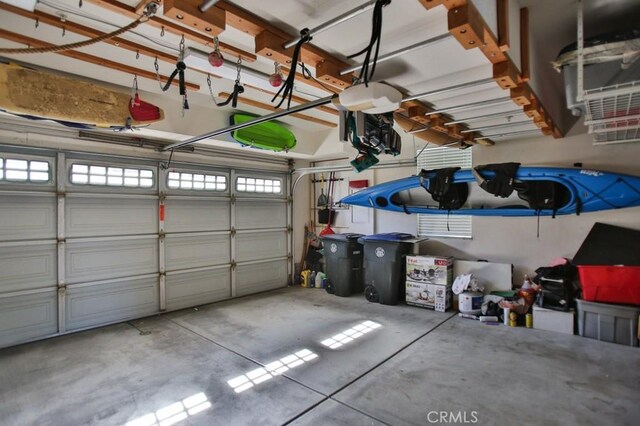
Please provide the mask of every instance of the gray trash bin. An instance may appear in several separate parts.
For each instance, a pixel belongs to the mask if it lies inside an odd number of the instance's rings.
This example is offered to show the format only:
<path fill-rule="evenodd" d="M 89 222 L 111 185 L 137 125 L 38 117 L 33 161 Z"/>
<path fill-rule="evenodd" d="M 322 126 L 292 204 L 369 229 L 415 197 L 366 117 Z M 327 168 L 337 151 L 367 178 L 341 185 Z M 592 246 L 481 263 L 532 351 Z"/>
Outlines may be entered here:
<path fill-rule="evenodd" d="M 334 234 L 326 235 L 322 237 L 326 262 L 326 273 L 328 282 L 325 288 L 330 293 L 343 297 L 347 297 L 357 293 L 362 293 L 363 289 L 362 267 L 363 261 L 363 245 L 357 241 L 363 234 L 347 233 L 349 234 Z"/>
<path fill-rule="evenodd" d="M 365 295 L 368 301 L 389 305 L 395 305 L 400 300 L 404 300 L 405 260 L 406 254 L 411 254 L 415 240 L 413 235 L 402 233 L 389 233 L 366 236 L 360 239 L 364 245 L 364 273 Z"/>

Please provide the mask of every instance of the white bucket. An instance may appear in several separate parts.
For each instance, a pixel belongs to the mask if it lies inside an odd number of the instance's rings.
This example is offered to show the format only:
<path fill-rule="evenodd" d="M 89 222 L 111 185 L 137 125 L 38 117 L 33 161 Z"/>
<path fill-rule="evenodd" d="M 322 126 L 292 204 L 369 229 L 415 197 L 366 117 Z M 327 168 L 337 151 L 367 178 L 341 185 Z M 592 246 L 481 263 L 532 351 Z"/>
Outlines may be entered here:
<path fill-rule="evenodd" d="M 481 314 L 481 309 L 484 297 L 483 293 L 477 292 L 463 292 L 458 296 L 459 312 L 466 314 Z"/>

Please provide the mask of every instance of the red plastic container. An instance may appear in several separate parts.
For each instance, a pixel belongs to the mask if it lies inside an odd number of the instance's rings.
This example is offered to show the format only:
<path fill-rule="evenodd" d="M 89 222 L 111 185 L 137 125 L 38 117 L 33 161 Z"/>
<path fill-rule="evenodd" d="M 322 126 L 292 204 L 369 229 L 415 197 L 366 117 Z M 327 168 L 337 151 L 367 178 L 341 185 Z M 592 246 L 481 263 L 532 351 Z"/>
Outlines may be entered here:
<path fill-rule="evenodd" d="M 578 267 L 580 280 L 583 292 L 583 299 L 588 301 L 599 302 L 640 305 L 640 266 L 604 266 L 580 265 Z"/>

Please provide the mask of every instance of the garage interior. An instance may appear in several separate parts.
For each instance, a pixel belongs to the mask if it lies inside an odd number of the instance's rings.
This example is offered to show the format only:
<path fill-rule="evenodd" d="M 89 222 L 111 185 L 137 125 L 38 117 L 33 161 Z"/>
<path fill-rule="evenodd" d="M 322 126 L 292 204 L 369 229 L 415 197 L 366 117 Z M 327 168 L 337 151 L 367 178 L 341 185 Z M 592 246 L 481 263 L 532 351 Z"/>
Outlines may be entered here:
<path fill-rule="evenodd" d="M 639 277 L 640 177 L 640 60 L 639 3 L 633 0 L 348 0 L 282 0 L 274 3 L 251 0 L 0 0 L 0 425 L 328 424 L 361 425 L 458 424 L 635 424 L 640 416 Z M 348 202 L 359 192 L 415 175 L 433 182 L 420 170 L 459 166 L 463 168 L 518 162 L 521 170 L 578 170 L 581 178 L 615 175 L 616 204 L 596 190 L 581 188 L 574 197 L 608 205 L 591 212 L 588 203 L 527 209 L 527 214 L 464 215 L 440 204 L 434 214 L 391 202 L 399 211 Z M 359 266 L 330 270 L 333 237 L 346 234 L 383 235 L 406 235 L 407 256 L 451 258 L 450 282 L 470 270 L 486 289 L 504 292 L 517 319 L 476 312 L 465 314 L 461 293 L 428 310 L 409 304 L 409 258 L 373 265 L 386 254 L 364 240 Z M 546 269 L 564 265 L 573 260 L 581 272 L 569 281 L 583 285 L 575 309 L 542 301 Z M 588 296 L 589 270 L 622 272 L 626 287 L 608 299 Z M 399 297 L 398 304 L 383 301 L 387 285 Z M 610 231 L 604 242 L 587 244 L 602 229 Z M 393 270 L 403 277 L 380 284 L 381 276 Z M 538 293 L 535 303 L 527 299 L 529 282 Z M 359 125 L 381 133 L 361 136 Z M 618 275 L 603 280 L 621 289 Z M 368 143 L 385 132 L 385 143 Z"/>

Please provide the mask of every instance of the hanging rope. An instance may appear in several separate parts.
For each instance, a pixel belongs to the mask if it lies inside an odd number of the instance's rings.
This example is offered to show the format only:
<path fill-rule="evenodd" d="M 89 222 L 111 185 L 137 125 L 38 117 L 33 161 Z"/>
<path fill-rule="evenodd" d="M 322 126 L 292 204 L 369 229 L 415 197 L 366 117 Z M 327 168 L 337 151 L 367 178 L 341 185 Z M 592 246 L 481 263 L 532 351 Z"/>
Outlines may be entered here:
<path fill-rule="evenodd" d="M 147 5 L 142 16 L 128 25 L 117 30 L 97 37 L 79 42 L 62 45 L 36 48 L 0 48 L 0 53 L 7 54 L 49 53 L 52 53 L 77 49 L 91 45 L 116 37 L 135 28 L 142 23 L 147 22 L 155 13 L 157 9 L 157 4 L 152 2 Z M 65 31 L 63 27 L 63 36 Z M 154 6 L 149 6 L 153 4 Z"/>
<path fill-rule="evenodd" d="M 291 60 L 291 67 L 286 80 L 280 89 L 272 99 L 271 102 L 274 102 L 282 93 L 282 98 L 275 108 L 280 108 L 286 98 L 287 100 L 287 108 L 289 110 L 295 81 L 296 72 L 300 55 L 300 51 L 303 44 L 311 40 L 309 29 L 305 28 L 300 33 L 300 40 L 296 45 Z"/>
<path fill-rule="evenodd" d="M 377 1 L 374 7 L 372 23 L 372 32 L 369 44 L 362 50 L 354 54 L 348 56 L 348 58 L 353 58 L 366 53 L 360 72 L 358 79 L 366 85 L 372 80 L 376 68 L 380 45 L 382 28 L 382 8 L 391 3 L 391 0 L 377 0 Z"/>

